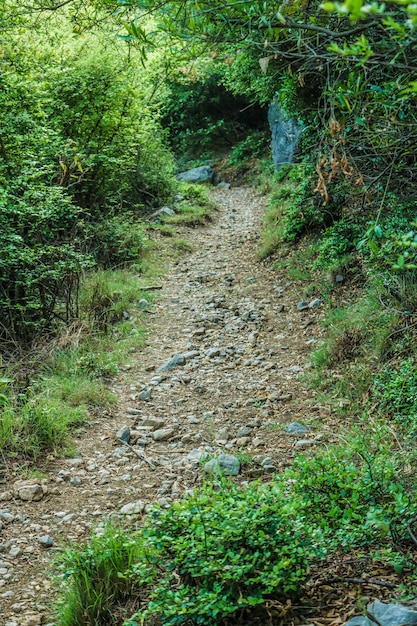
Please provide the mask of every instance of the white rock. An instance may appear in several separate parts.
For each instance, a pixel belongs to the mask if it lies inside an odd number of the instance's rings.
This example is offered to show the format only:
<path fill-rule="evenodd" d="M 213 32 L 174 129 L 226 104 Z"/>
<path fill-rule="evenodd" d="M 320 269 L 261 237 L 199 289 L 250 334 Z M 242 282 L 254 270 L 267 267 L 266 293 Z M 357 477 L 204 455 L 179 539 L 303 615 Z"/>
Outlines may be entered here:
<path fill-rule="evenodd" d="M 121 507 L 120 512 L 121 514 L 126 515 L 130 515 L 139 514 L 143 512 L 145 508 L 145 504 L 144 502 L 139 500 L 139 501 L 129 503 Z"/>

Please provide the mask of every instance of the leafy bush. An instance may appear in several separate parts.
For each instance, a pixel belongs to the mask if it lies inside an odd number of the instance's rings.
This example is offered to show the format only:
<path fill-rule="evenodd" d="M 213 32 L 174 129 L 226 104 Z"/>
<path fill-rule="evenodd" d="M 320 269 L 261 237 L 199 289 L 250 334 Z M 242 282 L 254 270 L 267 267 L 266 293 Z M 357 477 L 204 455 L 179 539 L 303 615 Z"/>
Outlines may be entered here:
<path fill-rule="evenodd" d="M 16 186 L 0 195 L 0 218 L 3 226 L 0 236 L 0 312 L 2 319 L 0 335 L 3 339 L 27 343 L 42 330 L 50 330 L 58 321 L 67 322 L 77 315 L 80 277 L 83 271 L 93 265 L 92 259 L 80 251 L 77 243 L 82 222 L 81 212 L 58 187 L 47 187 L 38 183 L 31 186 Z"/>
<path fill-rule="evenodd" d="M 94 37 L 86 43 L 79 41 L 55 67 L 51 68 L 49 77 L 50 101 L 49 108 L 55 130 L 68 142 L 59 157 L 61 171 L 57 177 L 62 186 L 71 188 L 72 195 L 81 206 L 94 208 L 107 212 L 111 209 L 119 213 L 129 210 L 143 210 L 143 206 L 157 206 L 167 201 L 174 189 L 173 160 L 164 143 L 164 135 L 154 114 L 144 102 L 147 97 L 146 89 L 134 63 L 129 60 L 121 49 L 104 48 Z"/>
<path fill-rule="evenodd" d="M 397 364 L 396 369 L 391 365 L 385 365 L 378 373 L 373 382 L 372 393 L 373 398 L 378 402 L 378 411 L 383 415 L 389 417 L 403 426 L 407 426 L 411 430 L 411 434 L 415 434 L 417 427 L 417 367 L 414 358 L 410 357 Z"/>
<path fill-rule="evenodd" d="M 417 482 L 410 472 L 410 464 L 414 464 L 415 452 L 411 449 L 398 450 L 396 440 L 388 426 L 382 421 L 373 423 L 372 431 L 367 430 L 369 417 L 365 416 L 357 430 L 350 433 L 346 444 L 333 447 L 311 459 L 298 457 L 287 475 L 292 481 L 293 496 L 302 504 L 307 523 L 317 524 L 323 534 L 323 540 L 328 549 L 342 547 L 349 549 L 356 546 L 367 546 L 372 549 L 386 545 L 389 536 L 396 545 L 409 540 L 408 526 L 414 523 L 417 510 L 416 498 L 417 492 Z"/>
<path fill-rule="evenodd" d="M 168 510 L 154 509 L 144 530 L 144 545 L 152 556 L 151 561 L 158 564 L 159 578 L 151 594 L 149 603 L 142 616 L 160 615 L 165 625 L 179 625 L 191 620 L 197 624 L 212 624 L 245 608 L 263 605 L 270 595 L 295 597 L 300 593 L 301 585 L 307 576 L 310 560 L 319 552 L 314 531 L 304 526 L 295 509 L 286 497 L 283 485 L 278 484 L 262 486 L 254 484 L 240 488 L 229 481 L 220 486 L 207 485 L 199 492 L 171 505 Z"/>
<path fill-rule="evenodd" d="M 320 237 L 317 257 L 313 263 L 314 269 L 338 269 L 342 267 L 351 253 L 355 251 L 356 247 L 356 243 L 363 233 L 362 227 L 356 223 L 343 219 L 338 221 L 333 225 L 326 229 Z"/>
<path fill-rule="evenodd" d="M 311 166 L 304 164 L 296 164 L 289 167 L 284 167 L 274 175 L 267 207 L 264 232 L 261 240 L 260 255 L 265 257 L 273 253 L 282 242 L 294 242 L 300 235 L 325 225 L 335 217 L 331 213 L 329 208 L 321 206 L 319 198 L 313 194 L 314 184 L 314 171 Z"/>

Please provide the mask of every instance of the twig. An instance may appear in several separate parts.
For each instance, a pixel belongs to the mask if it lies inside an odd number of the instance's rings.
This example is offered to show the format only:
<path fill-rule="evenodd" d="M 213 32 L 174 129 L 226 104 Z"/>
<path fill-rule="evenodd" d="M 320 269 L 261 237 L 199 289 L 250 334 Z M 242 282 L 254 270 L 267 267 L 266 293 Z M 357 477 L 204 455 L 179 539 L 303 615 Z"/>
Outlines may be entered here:
<path fill-rule="evenodd" d="M 405 331 L 413 327 L 417 326 L 417 322 L 415 322 L 411 324 L 408 324 L 405 326 L 392 332 L 388 337 L 388 339 L 397 334 Z"/>
<path fill-rule="evenodd" d="M 139 288 L 142 290 L 152 291 L 153 290 L 158 290 L 163 289 L 163 286 L 161 285 L 150 285 Z"/>
<path fill-rule="evenodd" d="M 151 468 L 151 469 L 155 469 L 156 466 L 153 463 L 153 462 L 148 459 L 147 458 L 144 454 L 141 454 L 137 451 L 128 443 L 122 439 L 118 438 L 120 442 L 124 444 L 126 446 L 140 459 L 146 462 Z"/>
<path fill-rule="evenodd" d="M 381 622 L 373 615 L 372 615 L 368 610 L 366 614 L 368 619 L 376 624 L 378 625 L 376 626 L 382 626 Z"/>
<path fill-rule="evenodd" d="M 326 584 L 330 584 L 338 582 L 347 582 L 357 584 L 370 584 L 389 588 L 390 589 L 396 589 L 397 585 L 384 581 L 367 579 L 358 578 L 342 577 L 335 577 L 337 578 L 328 579 L 324 581 L 318 582 L 316 586 L 321 586 Z"/>
<path fill-rule="evenodd" d="M 385 304 L 380 295 L 379 296 L 379 300 L 381 304 L 384 308 L 390 312 L 398 314 L 405 317 L 412 317 L 416 316 L 416 312 L 405 311 L 401 311 L 393 308 Z"/>
<path fill-rule="evenodd" d="M 415 545 L 417 545 L 417 539 L 410 527 L 410 525 L 407 525 L 407 530 L 409 534 Z"/>

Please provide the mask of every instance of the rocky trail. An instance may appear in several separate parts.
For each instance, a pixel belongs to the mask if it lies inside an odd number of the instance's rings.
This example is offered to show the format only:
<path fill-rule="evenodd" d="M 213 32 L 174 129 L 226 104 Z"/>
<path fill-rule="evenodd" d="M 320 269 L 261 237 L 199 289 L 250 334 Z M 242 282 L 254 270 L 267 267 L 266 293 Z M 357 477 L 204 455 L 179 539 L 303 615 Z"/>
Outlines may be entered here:
<path fill-rule="evenodd" d="M 50 578 L 52 557 L 62 548 L 88 538 L 93 528 L 104 524 L 104 518 L 117 519 L 126 514 L 139 523 L 151 502 L 168 503 L 201 483 L 206 472 L 217 463 L 238 482 L 259 478 L 270 481 L 271 475 L 291 463 L 295 451 L 321 445 L 333 437 L 326 408 L 315 404 L 299 377 L 308 365 L 310 350 L 319 337 L 317 322 L 321 312 L 320 302 L 311 299 L 310 306 L 296 307 L 302 297 L 294 284 L 255 256 L 264 208 L 264 199 L 251 188 L 212 191 L 218 208 L 209 224 L 184 232 L 194 249 L 169 268 L 155 304 L 149 306 L 147 345 L 136 352 L 109 387 L 118 397 L 118 405 L 111 415 L 93 416 L 85 434 L 76 443 L 79 458 L 50 460 L 47 477 L 16 483 L 16 477 L 5 475 L 0 495 L 0 625 L 5 626 L 35 626 L 52 623 L 49 609 L 53 593 Z"/>

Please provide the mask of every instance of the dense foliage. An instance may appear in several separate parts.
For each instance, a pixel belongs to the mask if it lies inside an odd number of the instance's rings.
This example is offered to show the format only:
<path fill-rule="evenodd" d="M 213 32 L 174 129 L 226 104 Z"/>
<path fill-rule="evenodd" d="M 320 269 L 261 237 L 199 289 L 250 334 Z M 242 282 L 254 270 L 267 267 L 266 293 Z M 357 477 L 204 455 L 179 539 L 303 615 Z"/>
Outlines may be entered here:
<path fill-rule="evenodd" d="M 0 337 L 8 342 L 28 343 L 42 331 L 54 329 L 58 320 L 66 323 L 77 318 L 80 280 L 86 270 L 97 265 L 119 265 L 139 258 L 144 238 L 142 229 L 133 222 L 151 208 L 167 201 L 174 191 L 172 158 L 163 144 L 163 135 L 156 117 L 145 103 L 149 89 L 137 67 L 140 58 L 123 45 L 107 45 L 103 39 L 91 34 L 67 41 L 69 23 L 63 18 L 52 24 L 49 32 L 32 33 L 29 27 L 21 26 L 19 32 L 7 31 L 2 35 L 0 106 L 1 113 L 0 138 L 0 213 L 2 222 L 0 268 L 0 312 L 2 319 Z"/>

